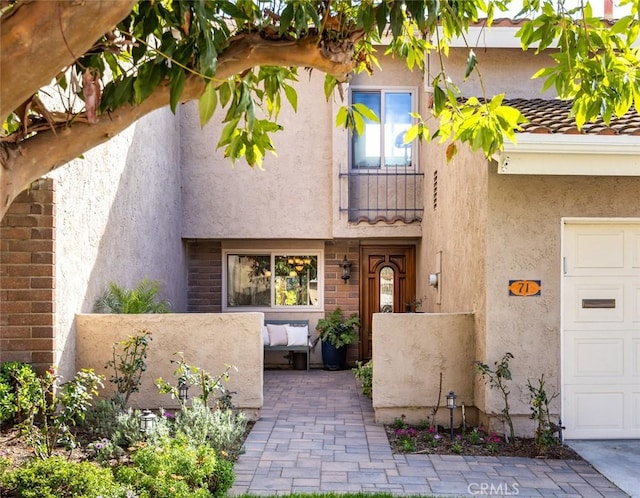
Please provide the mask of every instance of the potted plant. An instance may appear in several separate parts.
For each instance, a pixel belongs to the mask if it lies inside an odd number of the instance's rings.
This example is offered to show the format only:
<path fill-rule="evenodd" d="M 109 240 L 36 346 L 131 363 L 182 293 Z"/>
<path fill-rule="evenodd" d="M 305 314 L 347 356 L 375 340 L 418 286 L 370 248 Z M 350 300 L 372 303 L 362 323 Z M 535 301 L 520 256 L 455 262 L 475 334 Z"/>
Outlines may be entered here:
<path fill-rule="evenodd" d="M 337 308 L 325 318 L 319 319 L 316 328 L 319 333 L 318 337 L 322 344 L 322 351 L 324 370 L 340 370 L 345 368 L 346 362 L 347 345 L 356 342 L 359 336 L 358 331 L 361 324 L 358 315 L 354 314 L 344 319 L 341 308 Z"/>

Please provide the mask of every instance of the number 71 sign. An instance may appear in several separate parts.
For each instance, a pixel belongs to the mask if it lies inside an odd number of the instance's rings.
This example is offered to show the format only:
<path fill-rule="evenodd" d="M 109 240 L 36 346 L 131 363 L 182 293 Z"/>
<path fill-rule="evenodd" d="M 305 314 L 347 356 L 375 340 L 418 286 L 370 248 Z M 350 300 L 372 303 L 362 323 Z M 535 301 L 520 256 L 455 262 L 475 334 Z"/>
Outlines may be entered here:
<path fill-rule="evenodd" d="M 541 295 L 541 280 L 509 280 L 509 296 L 537 296 Z"/>

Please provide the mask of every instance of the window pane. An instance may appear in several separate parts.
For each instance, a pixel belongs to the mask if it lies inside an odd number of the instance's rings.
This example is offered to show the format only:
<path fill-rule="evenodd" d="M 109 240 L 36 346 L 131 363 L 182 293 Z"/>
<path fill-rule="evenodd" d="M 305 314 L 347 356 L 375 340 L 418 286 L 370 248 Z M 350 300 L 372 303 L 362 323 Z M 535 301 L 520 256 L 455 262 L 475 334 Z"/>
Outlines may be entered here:
<path fill-rule="evenodd" d="M 271 261 L 269 255 L 227 255 L 227 307 L 243 307 L 270 306 Z"/>
<path fill-rule="evenodd" d="M 381 163 L 381 148 L 380 133 L 381 135 L 380 123 L 375 122 L 365 119 L 365 132 L 361 135 L 354 131 L 352 139 L 353 168 L 379 168 Z M 360 103 L 366 106 L 370 109 L 379 117 L 381 116 L 381 94 L 378 92 L 365 92 L 353 91 L 352 98 L 353 103 Z"/>
<path fill-rule="evenodd" d="M 385 139 L 385 166 L 411 166 L 412 144 L 404 144 L 404 135 L 411 125 L 411 94 L 407 92 L 396 92 L 392 93 L 385 93 L 384 133 Z"/>
<path fill-rule="evenodd" d="M 276 306 L 309 306 L 318 304 L 317 256 L 296 255 L 292 256 L 282 255 L 277 255 L 275 258 L 275 277 L 274 282 L 275 302 Z"/>
<path fill-rule="evenodd" d="M 380 272 L 380 311 L 389 313 L 394 312 L 393 306 L 394 304 L 394 270 L 390 267 L 387 266 L 382 268 Z"/>

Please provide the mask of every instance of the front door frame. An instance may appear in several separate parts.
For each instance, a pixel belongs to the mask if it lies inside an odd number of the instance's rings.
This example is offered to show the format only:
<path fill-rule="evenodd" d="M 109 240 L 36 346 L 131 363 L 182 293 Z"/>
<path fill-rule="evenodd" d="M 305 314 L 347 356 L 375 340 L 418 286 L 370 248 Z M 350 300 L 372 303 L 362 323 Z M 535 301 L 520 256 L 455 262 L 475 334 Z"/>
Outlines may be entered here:
<path fill-rule="evenodd" d="M 360 249 L 360 306 L 361 330 L 359 356 L 362 361 L 371 358 L 372 344 L 372 316 L 381 310 L 372 308 L 372 304 L 379 293 L 379 276 L 381 268 L 388 266 L 394 267 L 396 271 L 394 286 L 394 313 L 405 313 L 405 304 L 414 301 L 416 294 L 416 244 L 402 244 L 387 243 L 376 245 L 363 245 Z M 378 261 L 371 269 L 368 258 L 383 255 L 385 259 Z M 402 269 L 397 262 L 397 258 L 407 258 Z"/>

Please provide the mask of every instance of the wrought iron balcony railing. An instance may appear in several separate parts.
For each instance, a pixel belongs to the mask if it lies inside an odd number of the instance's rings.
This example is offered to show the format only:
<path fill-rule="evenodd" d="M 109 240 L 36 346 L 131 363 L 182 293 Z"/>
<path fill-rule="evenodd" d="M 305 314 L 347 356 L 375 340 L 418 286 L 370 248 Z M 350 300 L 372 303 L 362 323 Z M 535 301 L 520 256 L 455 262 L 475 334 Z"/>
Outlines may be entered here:
<path fill-rule="evenodd" d="M 357 170 L 340 174 L 340 210 L 348 212 L 349 222 L 366 222 L 370 223 L 383 222 L 391 223 L 400 221 L 406 223 L 421 222 L 423 214 L 424 173 L 407 172 L 407 168 L 400 167 L 383 170 Z"/>

